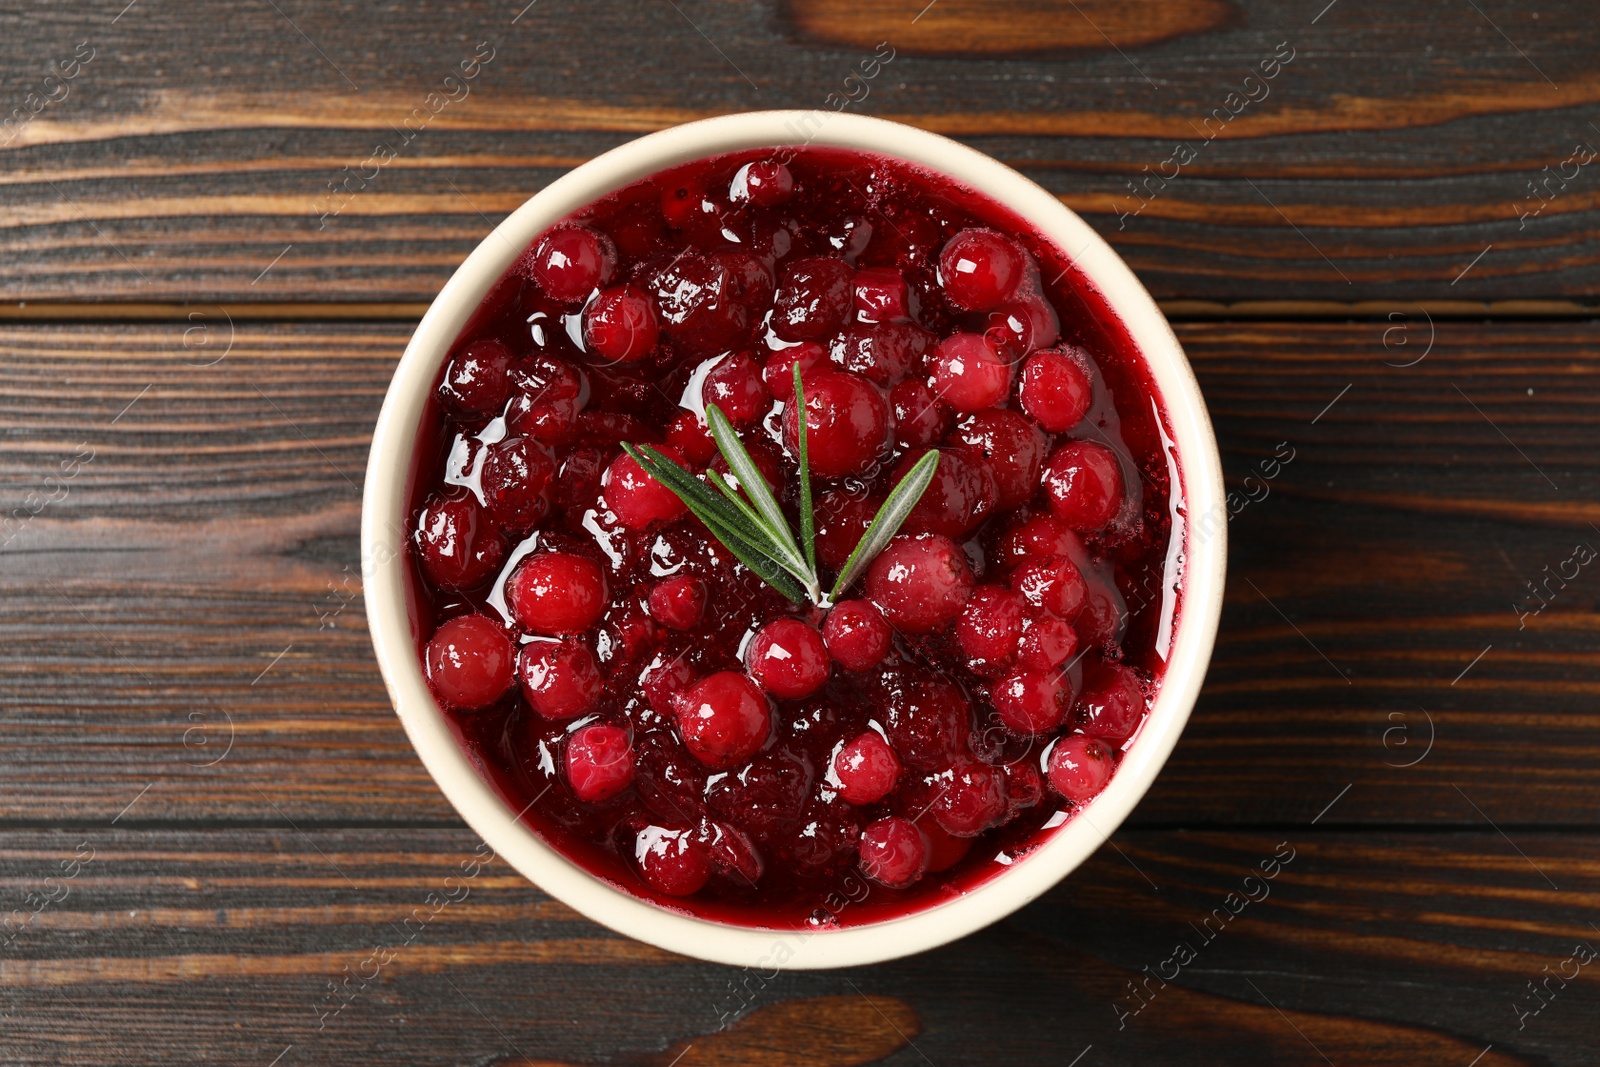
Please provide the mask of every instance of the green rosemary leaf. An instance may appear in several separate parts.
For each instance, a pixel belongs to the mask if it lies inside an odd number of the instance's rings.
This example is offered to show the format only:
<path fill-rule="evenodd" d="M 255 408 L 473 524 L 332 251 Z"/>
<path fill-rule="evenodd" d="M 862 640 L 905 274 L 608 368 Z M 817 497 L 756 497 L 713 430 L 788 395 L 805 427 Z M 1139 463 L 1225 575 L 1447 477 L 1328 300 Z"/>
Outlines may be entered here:
<path fill-rule="evenodd" d="M 854 582 L 897 532 L 930 484 L 936 471 L 940 453 L 932 450 L 916 463 L 890 493 L 845 564 L 830 595 L 830 600 L 836 602 L 845 590 Z"/>
<path fill-rule="evenodd" d="M 774 537 L 798 564 L 802 559 L 785 516 L 762 475 L 737 435 L 732 425 L 715 404 L 706 406 L 706 416 L 709 429 L 731 472 L 738 481 L 750 503 L 764 519 Z M 814 578 L 809 584 L 815 584 Z"/>
<path fill-rule="evenodd" d="M 797 444 L 801 540 L 810 570 L 813 575 L 818 574 L 815 544 L 815 518 L 809 469 L 805 405 L 800 361 L 796 360 L 793 370 L 797 421 Z"/>
<path fill-rule="evenodd" d="M 764 532 L 771 543 L 769 550 L 783 566 L 803 582 L 809 581 L 809 574 L 805 563 L 784 544 L 786 531 L 782 533 L 773 532 L 770 524 L 764 517 L 757 514 L 750 504 L 731 487 L 724 476 L 714 471 L 707 471 L 707 480 L 753 525 Z"/>
<path fill-rule="evenodd" d="M 702 520 L 723 545 L 750 570 L 793 602 L 803 606 L 811 603 L 810 594 L 786 570 L 759 547 L 749 543 L 718 522 L 714 514 L 702 510 L 699 505 L 685 500 L 686 506 Z"/>

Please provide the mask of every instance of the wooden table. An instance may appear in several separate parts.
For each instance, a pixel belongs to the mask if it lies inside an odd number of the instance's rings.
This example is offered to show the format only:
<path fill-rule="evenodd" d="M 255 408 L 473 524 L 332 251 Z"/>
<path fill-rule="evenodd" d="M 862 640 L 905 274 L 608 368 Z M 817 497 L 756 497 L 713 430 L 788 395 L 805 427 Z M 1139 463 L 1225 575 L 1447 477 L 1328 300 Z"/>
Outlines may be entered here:
<path fill-rule="evenodd" d="M 22 1064 L 989 1064 L 1593 1064 L 1600 1030 L 1600 713 L 1596 713 L 1600 446 L 1600 231 L 1600 40 L 1591 3 L 1488 0 L 828 0 L 315 4 L 302 0 L 11 2 L 0 16 L 0 497 L 0 753 L 0 1062 Z M 363 627 L 356 532 L 368 435 L 393 366 L 424 305 L 494 221 L 570 166 L 641 133 L 705 115 L 767 107 L 827 108 L 830 94 L 858 109 L 953 135 L 1022 169 L 1097 226 L 1165 304 L 1198 371 L 1239 500 L 1222 632 L 1204 695 L 1167 771 L 1110 845 L 1034 906 L 939 952 L 856 971 L 762 975 L 676 958 L 591 925 L 494 862 L 447 908 L 427 904 L 478 845 L 424 773 L 391 713 Z M 430 111 L 451 70 L 478 56 L 468 95 Z M 1273 853 L 1293 854 L 1262 894 L 1245 881 Z M 894 55 L 874 79 L 850 78 L 883 41 Z M 1296 458 L 1269 482 L 1258 471 L 1283 441 Z M 1240 893 L 1255 895 L 1225 924 L 1204 921 Z"/>

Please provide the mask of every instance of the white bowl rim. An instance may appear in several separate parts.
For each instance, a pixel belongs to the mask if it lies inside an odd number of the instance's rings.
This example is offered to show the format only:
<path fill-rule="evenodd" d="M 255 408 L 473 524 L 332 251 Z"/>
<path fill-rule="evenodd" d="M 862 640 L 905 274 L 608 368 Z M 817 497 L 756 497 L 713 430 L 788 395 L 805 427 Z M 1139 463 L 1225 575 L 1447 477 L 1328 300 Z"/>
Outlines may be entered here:
<path fill-rule="evenodd" d="M 945 137 L 894 122 L 844 113 L 816 111 L 764 111 L 709 118 L 643 136 L 580 165 L 535 194 L 488 235 L 450 278 L 421 321 L 400 360 L 375 427 L 365 481 L 361 538 L 366 609 L 375 652 L 393 704 L 424 765 L 463 818 L 501 857 L 551 896 L 614 931 L 683 955 L 741 967 L 808 969 L 862 965 L 900 957 L 943 945 L 1007 916 L 1058 883 L 1102 844 L 1141 799 L 1174 747 L 1201 688 L 1220 616 L 1226 555 L 1226 516 L 1220 460 L 1204 400 L 1180 344 L 1149 293 L 1105 240 L 1054 196 L 999 161 Z M 1105 791 L 1029 854 L 960 896 L 902 917 L 870 924 L 805 932 L 736 926 L 668 910 L 614 887 L 567 859 L 525 826 L 473 768 L 435 704 L 424 679 L 409 620 L 402 548 L 409 472 L 424 404 L 443 358 L 488 290 L 539 232 L 601 196 L 672 165 L 747 148 L 808 145 L 856 149 L 896 157 L 948 176 L 1005 204 L 1071 257 L 1119 317 L 1151 368 L 1179 453 L 1185 493 L 1184 593 L 1166 674 L 1149 717 Z"/>

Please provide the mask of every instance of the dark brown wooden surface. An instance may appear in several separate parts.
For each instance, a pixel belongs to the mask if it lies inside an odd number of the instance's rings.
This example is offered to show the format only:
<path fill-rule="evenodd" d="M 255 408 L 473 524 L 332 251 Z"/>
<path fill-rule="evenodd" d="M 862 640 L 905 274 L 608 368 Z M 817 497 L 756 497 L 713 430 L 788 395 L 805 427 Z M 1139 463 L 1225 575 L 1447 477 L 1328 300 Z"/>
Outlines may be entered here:
<path fill-rule="evenodd" d="M 1574 955 L 1600 948 L 1600 571 L 1531 591 L 1583 545 L 1600 549 L 1600 158 L 1600 80 L 1592 5 L 1254 0 L 862 0 L 342 4 L 118 1 L 88 5 L 13 3 L 0 10 L 0 765 L 0 1063 L 629 1065 L 1286 1064 L 1581 1065 L 1600 1044 L 1600 972 Z M 1218 651 L 1192 722 L 1162 777 L 1109 847 L 1031 907 L 944 950 L 876 967 L 767 977 L 675 957 L 597 928 L 492 861 L 440 908 L 438 896 L 479 844 L 435 789 L 398 728 L 374 666 L 360 600 L 357 530 L 369 432 L 395 362 L 425 304 L 492 223 L 567 168 L 640 133 L 706 115 L 764 107 L 822 108 L 883 41 L 895 50 L 854 108 L 947 133 L 1022 168 L 1105 233 L 1174 317 L 1210 404 L 1238 512 Z M 328 185 L 362 162 L 481 40 L 495 50 L 472 87 L 322 223 Z M 1293 49 L 1260 99 L 1202 126 L 1264 61 Z M 1130 192 L 1183 142 L 1196 150 L 1175 178 Z M 1273 880 L 1245 882 L 1276 851 L 1294 850 Z M 2 123 L 42 92 L 58 96 L 26 122 Z M 1262 891 L 1213 937 L 1219 907 Z M 91 49 L 64 91 L 45 78 Z M 1261 463 L 1292 448 L 1294 460 L 1263 482 Z"/>

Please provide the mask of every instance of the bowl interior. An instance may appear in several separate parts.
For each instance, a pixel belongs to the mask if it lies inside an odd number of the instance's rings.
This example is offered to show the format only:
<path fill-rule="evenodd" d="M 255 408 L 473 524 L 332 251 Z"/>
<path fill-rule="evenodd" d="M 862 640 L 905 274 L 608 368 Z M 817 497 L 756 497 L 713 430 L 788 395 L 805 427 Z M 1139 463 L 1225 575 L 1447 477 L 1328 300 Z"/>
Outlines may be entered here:
<path fill-rule="evenodd" d="M 675 127 L 623 145 L 558 179 L 502 222 L 458 269 L 425 315 L 399 364 L 375 429 L 366 480 L 362 527 L 363 565 L 369 626 L 390 697 L 422 761 L 465 820 L 506 860 L 546 891 L 590 918 L 624 934 L 682 954 L 740 966 L 815 968 L 863 964 L 921 951 L 963 936 L 1027 904 L 1075 868 L 1113 832 L 1144 794 L 1175 744 L 1200 689 L 1220 614 L 1225 556 L 1225 516 L 1220 462 L 1203 399 L 1178 342 L 1148 293 L 1104 240 L 1053 196 L 1002 164 L 954 141 L 895 123 L 838 113 L 780 111 L 733 115 Z M 428 397 L 445 356 L 488 291 L 539 232 L 606 193 L 679 163 L 749 148 L 801 144 L 836 146 L 894 156 L 944 175 L 1004 203 L 1072 258 L 1118 316 L 1147 362 L 1169 421 L 1182 472 L 1182 494 L 1175 489 L 1171 552 L 1182 554 L 1184 594 L 1162 685 L 1146 722 L 1105 790 L 1029 855 L 960 897 L 885 922 L 816 932 L 783 931 L 728 925 L 668 910 L 613 887 L 569 861 L 525 826 L 471 766 L 427 689 L 416 650 L 403 553 L 413 456 Z"/>

